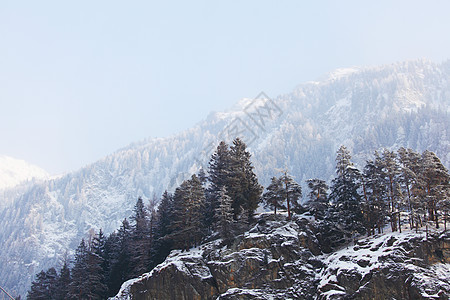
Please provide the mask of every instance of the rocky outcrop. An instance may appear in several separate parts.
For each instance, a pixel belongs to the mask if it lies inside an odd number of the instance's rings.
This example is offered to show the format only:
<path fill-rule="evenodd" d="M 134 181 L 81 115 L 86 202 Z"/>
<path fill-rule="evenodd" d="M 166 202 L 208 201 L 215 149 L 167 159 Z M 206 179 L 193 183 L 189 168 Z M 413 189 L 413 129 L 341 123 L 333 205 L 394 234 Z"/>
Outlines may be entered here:
<path fill-rule="evenodd" d="M 165 261 L 149 273 L 125 283 L 115 299 L 366 299 L 447 299 L 450 294 L 450 246 L 449 235 L 431 236 L 427 240 L 424 233 L 407 232 L 403 233 L 393 233 L 362 239 L 355 243 L 330 254 L 322 254 L 321 246 L 316 238 L 316 228 L 313 222 L 305 218 L 299 218 L 289 221 L 283 216 L 263 215 L 251 229 L 238 237 L 229 245 L 224 245 L 221 240 L 212 241 L 187 252 L 173 251 Z"/>
<path fill-rule="evenodd" d="M 287 296 L 297 299 L 313 299 L 317 284 L 317 274 L 324 265 L 314 256 L 321 253 L 320 248 L 314 237 L 313 228 L 306 219 L 297 219 L 289 222 L 282 215 L 276 218 L 272 216 L 267 216 L 250 230 L 244 234 L 237 237 L 230 246 L 222 245 L 220 239 L 203 245 L 188 252 L 172 251 L 166 261 L 158 266 L 151 272 L 124 284 L 121 290 L 115 299 L 249 299 L 264 299 L 268 295 L 272 295 L 272 299 L 283 299 Z"/>
<path fill-rule="evenodd" d="M 322 278 L 318 288 L 318 299 L 387 299 L 387 297 L 394 299 L 448 299 L 450 292 L 450 266 L 449 262 L 450 235 L 440 235 L 430 236 L 427 240 L 423 233 L 406 232 L 408 233 L 393 233 L 358 241 L 355 245 L 336 252 L 326 258 L 324 262 L 327 266 L 321 273 Z"/>

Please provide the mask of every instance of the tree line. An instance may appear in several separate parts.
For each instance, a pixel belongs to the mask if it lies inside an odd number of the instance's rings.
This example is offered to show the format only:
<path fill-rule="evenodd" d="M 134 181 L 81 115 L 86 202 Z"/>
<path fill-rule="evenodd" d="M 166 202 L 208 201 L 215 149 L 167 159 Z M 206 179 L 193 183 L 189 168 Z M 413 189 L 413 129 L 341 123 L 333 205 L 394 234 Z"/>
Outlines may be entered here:
<path fill-rule="evenodd" d="M 301 206 L 302 188 L 286 170 L 278 177 L 273 177 L 265 192 L 259 183 L 251 161 L 251 156 L 244 142 L 237 138 L 230 146 L 222 141 L 210 159 L 208 170 L 201 170 L 180 184 L 173 193 L 164 192 L 157 207 L 155 198 L 146 206 L 140 197 L 136 203 L 130 222 L 125 218 L 119 229 L 106 237 L 101 230 L 86 240 L 82 240 L 76 250 L 73 263 L 64 262 L 58 273 L 54 267 L 38 273 L 28 293 L 27 299 L 104 299 L 116 295 L 122 283 L 149 271 L 164 260 L 172 249 L 187 250 L 200 244 L 206 240 L 221 238 L 224 244 L 230 244 L 235 236 L 244 232 L 255 220 L 255 211 L 261 203 L 275 214 L 281 210 L 286 212 L 288 218 L 304 213 L 314 217 L 317 229 L 317 237 L 327 252 L 346 242 L 355 234 L 370 234 L 381 233 L 386 224 L 390 224 L 393 230 L 401 230 L 401 225 L 406 222 L 412 228 L 418 228 L 428 221 L 433 221 L 438 228 L 439 219 L 443 220 L 445 229 L 449 213 L 449 173 L 434 153 L 427 151 L 420 154 L 410 149 L 401 148 L 396 152 L 385 150 L 381 153 L 375 152 L 373 159 L 367 161 L 362 171 L 356 168 L 346 147 L 341 146 L 337 152 L 336 161 L 336 176 L 329 185 L 322 179 L 311 179 L 306 181 L 309 191 L 305 205 Z"/>

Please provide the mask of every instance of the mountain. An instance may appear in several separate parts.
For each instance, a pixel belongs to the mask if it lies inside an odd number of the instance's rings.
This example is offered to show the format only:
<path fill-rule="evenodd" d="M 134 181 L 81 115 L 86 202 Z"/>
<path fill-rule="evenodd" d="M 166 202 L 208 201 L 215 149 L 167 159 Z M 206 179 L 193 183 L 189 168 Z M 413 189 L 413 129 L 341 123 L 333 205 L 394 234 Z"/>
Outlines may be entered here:
<path fill-rule="evenodd" d="M 220 140 L 230 141 L 238 135 L 249 145 L 256 172 L 262 184 L 266 186 L 271 176 L 276 175 L 281 168 L 288 168 L 298 182 L 314 177 L 330 180 L 333 176 L 335 152 L 342 143 L 352 150 L 355 159 L 361 166 L 374 150 L 384 147 L 395 149 L 401 145 L 420 151 L 427 149 L 436 152 L 446 166 L 450 165 L 449 117 L 450 103 L 450 60 L 440 64 L 419 60 L 383 66 L 355 68 L 335 71 L 316 81 L 301 84 L 288 94 L 270 98 L 262 93 L 253 99 L 243 99 L 227 112 L 214 112 L 194 127 L 171 137 L 150 139 L 130 145 L 80 170 L 44 182 L 7 189 L 0 193 L 0 225 L 2 229 L 0 233 L 0 282 L 12 292 L 24 295 L 34 274 L 41 270 L 59 264 L 66 253 L 71 254 L 81 239 L 92 231 L 101 228 L 108 233 L 118 228 L 122 219 L 130 216 L 138 195 L 146 198 L 159 197 L 165 189 L 172 190 L 192 173 L 202 167 L 207 168 L 207 161 Z"/>
<path fill-rule="evenodd" d="M 31 181 L 34 179 L 45 179 L 49 178 L 49 174 L 44 170 L 34 165 L 32 165 L 22 160 L 16 159 L 8 156 L 0 155 L 0 190 L 3 190 L 7 188 L 11 188 L 27 181 Z"/>
<path fill-rule="evenodd" d="M 259 215 L 256 224 L 248 231 L 234 238 L 232 245 L 223 245 L 221 240 L 210 241 L 188 251 L 173 250 L 165 261 L 151 271 L 124 283 L 119 292 L 112 300 L 143 299 L 271 299 L 386 299 L 387 294 L 393 299 L 447 299 L 450 294 L 449 272 L 450 268 L 450 234 L 430 233 L 427 239 L 425 231 L 389 232 L 369 238 L 365 237 L 331 253 L 322 252 L 323 243 L 319 236 L 316 221 L 311 216 L 303 215 L 290 220 L 284 215 Z"/>

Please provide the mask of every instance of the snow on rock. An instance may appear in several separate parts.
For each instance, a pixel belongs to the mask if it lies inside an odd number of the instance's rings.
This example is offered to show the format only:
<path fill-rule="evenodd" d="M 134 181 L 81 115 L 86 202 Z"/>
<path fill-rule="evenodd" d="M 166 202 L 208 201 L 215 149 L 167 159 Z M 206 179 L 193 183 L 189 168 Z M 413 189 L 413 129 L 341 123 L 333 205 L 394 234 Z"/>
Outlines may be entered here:
<path fill-rule="evenodd" d="M 344 296 L 359 299 L 366 299 L 370 298 L 380 299 L 389 295 L 396 299 L 432 299 L 438 295 L 450 295 L 450 265 L 448 261 L 450 254 L 445 254 L 441 251 L 447 251 L 450 244 L 449 236 L 437 240 L 431 237 L 429 241 L 425 241 L 425 234 L 421 232 L 406 231 L 402 233 L 394 232 L 370 238 L 361 239 L 353 245 L 344 248 L 330 255 L 323 257 L 323 263 L 327 266 L 318 275 L 319 280 L 318 291 L 319 299 L 340 299 Z M 447 263 L 436 263 L 436 261 L 442 261 Z M 436 253 L 441 253 L 436 258 Z"/>
<path fill-rule="evenodd" d="M 439 234 L 429 232 L 428 241 L 423 232 L 416 233 L 409 230 L 402 233 L 397 232 L 363 238 L 330 254 L 323 254 L 315 236 L 316 230 L 314 221 L 298 216 L 291 220 L 281 214 L 276 216 L 264 213 L 257 216 L 257 222 L 246 231 L 234 238 L 230 245 L 220 240 L 213 240 L 189 251 L 173 250 L 165 261 L 148 273 L 124 283 L 118 295 L 111 299 L 117 300 L 140 299 L 281 299 L 447 299 L 450 294 L 450 234 Z"/>
<path fill-rule="evenodd" d="M 379 147 L 393 148 L 404 146 L 421 151 L 428 149 L 436 153 L 446 166 L 450 166 L 448 110 L 450 106 L 450 62 L 439 64 L 422 61 L 414 61 L 378 67 L 361 68 L 335 72 L 331 80 L 301 84 L 291 93 L 277 97 L 271 94 L 270 111 L 264 101 L 254 101 L 255 95 L 249 95 L 228 112 L 211 114 L 196 126 L 174 136 L 144 140 L 130 145 L 77 171 L 44 181 L 22 185 L 0 191 L 0 282 L 10 291 L 24 296 L 35 274 L 56 264 L 66 254 L 74 250 L 82 238 L 87 236 L 90 231 L 102 229 L 107 234 L 118 228 L 122 220 L 130 216 L 138 196 L 148 199 L 162 194 L 165 189 L 172 191 L 201 166 L 207 168 L 209 158 L 220 140 L 224 139 L 228 142 L 238 134 L 248 144 L 259 182 L 266 186 L 278 168 L 285 166 L 292 170 L 298 183 L 310 178 L 330 179 L 334 174 L 335 150 L 344 143 L 352 151 L 356 163 L 362 163 Z M 287 239 L 286 245 L 296 241 Z"/>

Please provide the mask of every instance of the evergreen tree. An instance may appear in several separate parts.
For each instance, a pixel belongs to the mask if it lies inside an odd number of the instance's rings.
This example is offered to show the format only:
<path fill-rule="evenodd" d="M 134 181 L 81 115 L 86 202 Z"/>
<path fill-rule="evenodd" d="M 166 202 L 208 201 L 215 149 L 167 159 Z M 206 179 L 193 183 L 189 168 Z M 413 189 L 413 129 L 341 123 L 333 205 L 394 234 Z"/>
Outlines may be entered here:
<path fill-rule="evenodd" d="M 132 229 L 127 219 L 124 219 L 120 228 L 115 236 L 111 236 L 115 239 L 116 247 L 113 253 L 111 253 L 111 259 L 112 263 L 111 265 L 111 269 L 109 273 L 108 286 L 108 293 L 114 295 L 119 291 L 121 284 L 127 280 L 132 278 L 131 273 L 131 238 Z"/>
<path fill-rule="evenodd" d="M 310 179 L 306 181 L 310 192 L 308 196 L 309 200 L 307 206 L 314 216 L 316 220 L 324 218 L 329 207 L 328 202 L 328 186 L 324 180 L 316 179 Z"/>
<path fill-rule="evenodd" d="M 380 234 L 383 228 L 386 217 L 386 207 L 384 197 L 387 193 L 387 187 L 385 184 L 383 174 L 383 164 L 381 158 L 377 152 L 375 152 L 375 159 L 367 161 L 364 170 L 362 183 L 364 196 L 362 204 L 362 210 L 366 229 L 369 235 L 375 234 L 375 229 L 377 229 Z"/>
<path fill-rule="evenodd" d="M 172 233 L 173 207 L 173 198 L 171 194 L 165 191 L 161 199 L 158 209 L 157 213 L 157 217 L 155 233 L 155 244 L 153 248 L 152 261 L 151 268 L 162 262 L 167 256 L 172 248 L 172 240 L 168 236 Z"/>
<path fill-rule="evenodd" d="M 88 284 L 88 269 L 87 265 L 88 257 L 88 249 L 85 243 L 84 239 L 82 239 L 77 249 L 76 249 L 74 266 L 72 270 L 72 280 L 69 287 L 69 299 L 87 299 L 89 290 Z"/>
<path fill-rule="evenodd" d="M 411 149 L 406 149 L 402 147 L 397 151 L 399 159 L 400 167 L 399 181 L 404 194 L 406 198 L 409 221 L 411 229 L 415 227 L 417 228 L 419 224 L 418 216 L 417 211 L 417 206 L 414 200 L 416 199 L 413 192 L 413 188 L 418 182 L 419 165 L 420 159 L 420 154 L 416 153 Z"/>
<path fill-rule="evenodd" d="M 118 272 L 118 266 L 120 251 L 120 243 L 118 234 L 116 232 L 112 232 L 108 237 L 105 242 L 104 251 L 105 264 L 106 268 L 105 280 L 108 290 L 107 294 L 109 298 L 117 294 L 119 288 L 121 284 L 121 276 Z"/>
<path fill-rule="evenodd" d="M 193 175 L 190 180 L 184 181 L 180 186 L 176 188 L 173 199 L 173 218 L 171 224 L 172 229 L 171 237 L 174 243 L 174 246 L 179 249 L 189 249 L 190 247 L 198 245 L 203 235 L 202 224 L 202 213 L 204 210 L 205 192 L 200 181 L 196 175 Z"/>
<path fill-rule="evenodd" d="M 436 228 L 439 228 L 438 207 L 441 206 L 439 202 L 444 202 L 448 201 L 448 197 L 450 186 L 450 176 L 447 169 L 443 165 L 438 157 L 432 152 L 427 150 L 422 153 L 422 170 L 421 174 L 423 182 L 425 183 L 426 199 L 428 215 L 429 220 L 435 222 Z"/>
<path fill-rule="evenodd" d="M 69 295 L 69 287 L 71 283 L 71 277 L 70 270 L 68 266 L 66 261 L 65 260 L 57 278 L 56 284 L 55 299 L 59 300 L 63 300 L 68 299 Z"/>
<path fill-rule="evenodd" d="M 217 218 L 216 227 L 219 232 L 221 237 L 226 243 L 230 242 L 233 235 L 233 230 L 232 226 L 233 224 L 233 220 L 232 199 L 228 195 L 225 187 L 223 187 L 219 195 L 218 201 L 219 205 L 216 209 L 216 214 Z"/>
<path fill-rule="evenodd" d="M 348 235 L 357 232 L 364 233 L 364 228 L 362 223 L 363 219 L 360 204 L 361 198 L 358 192 L 359 186 L 360 174 L 358 170 L 351 161 L 351 157 L 350 153 L 345 146 L 341 146 L 337 152 L 336 163 L 336 169 L 337 177 L 332 182 L 331 192 L 329 197 L 334 207 L 333 219 L 341 225 Z"/>
<path fill-rule="evenodd" d="M 299 200 L 302 196 L 302 190 L 300 185 L 284 170 L 284 174 L 280 177 L 280 181 L 283 183 L 284 187 L 283 192 L 283 196 L 286 201 L 288 214 L 288 218 L 290 219 L 292 214 L 291 211 L 298 213 L 304 212 Z"/>
<path fill-rule="evenodd" d="M 275 216 L 278 208 L 282 209 L 286 209 L 285 205 L 283 203 L 285 200 L 285 196 L 283 192 L 284 188 L 284 184 L 280 178 L 272 177 L 270 185 L 267 188 L 267 192 L 263 194 L 263 200 L 265 204 L 265 207 L 270 207 L 268 208 L 273 209 Z"/>
<path fill-rule="evenodd" d="M 401 207 L 400 198 L 401 200 L 401 194 L 398 185 L 400 170 L 399 166 L 396 159 L 396 154 L 392 151 L 384 149 L 382 154 L 383 170 L 384 179 L 388 188 L 388 207 L 390 212 L 390 216 L 392 232 L 399 229 L 401 233 L 401 217 L 400 213 Z"/>
<path fill-rule="evenodd" d="M 233 200 L 234 219 L 238 219 L 243 211 L 248 215 L 243 218 L 250 220 L 252 220 L 254 212 L 257 208 L 260 201 L 263 188 L 258 182 L 256 174 L 254 173 L 252 164 L 250 159 L 252 155 L 247 151 L 245 143 L 241 139 L 237 138 L 233 141 L 233 144 L 230 148 L 230 161 L 229 168 L 230 172 L 228 178 L 226 187 L 229 195 Z"/>
<path fill-rule="evenodd" d="M 87 279 L 88 283 L 87 285 L 88 289 L 86 292 L 87 299 L 106 299 L 108 290 L 107 291 L 107 286 L 105 283 L 104 272 L 102 267 L 103 261 L 102 257 L 97 254 L 93 252 L 89 251 L 87 259 L 87 271 L 88 275 Z"/>
<path fill-rule="evenodd" d="M 136 277 L 147 271 L 150 264 L 150 249 L 151 245 L 150 234 L 150 229 L 148 221 L 148 213 L 144 205 L 143 201 L 141 197 L 139 197 L 134 208 L 134 214 L 133 218 L 134 224 L 132 230 L 131 244 L 130 250 L 131 254 L 130 261 L 130 277 Z"/>
<path fill-rule="evenodd" d="M 228 180 L 230 172 L 230 154 L 228 145 L 223 141 L 221 141 L 213 155 L 211 157 L 209 164 L 209 173 L 208 180 L 210 184 L 209 185 L 206 191 L 205 205 L 204 220 L 204 224 L 206 228 L 210 228 L 215 220 L 215 213 L 218 206 L 218 200 L 220 192 L 223 188 L 228 186 Z"/>
<path fill-rule="evenodd" d="M 31 287 L 27 295 L 27 299 L 32 300 L 40 300 L 55 299 L 56 286 L 57 274 L 55 268 L 51 268 L 44 272 L 43 270 L 37 274 L 36 279 L 32 283 Z"/>

